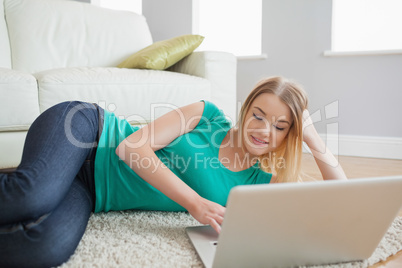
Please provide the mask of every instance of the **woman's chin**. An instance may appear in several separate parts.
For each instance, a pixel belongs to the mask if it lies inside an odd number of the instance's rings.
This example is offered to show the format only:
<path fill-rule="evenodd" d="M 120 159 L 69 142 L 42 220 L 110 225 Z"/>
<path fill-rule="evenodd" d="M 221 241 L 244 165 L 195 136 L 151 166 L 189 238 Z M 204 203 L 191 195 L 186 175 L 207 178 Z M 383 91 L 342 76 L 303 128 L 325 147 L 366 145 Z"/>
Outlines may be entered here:
<path fill-rule="evenodd" d="M 252 146 L 248 145 L 249 146 L 246 146 L 247 151 L 251 156 L 255 156 L 257 157 L 263 155 L 264 155 L 271 152 L 272 150 L 273 149 L 269 147 L 269 145 L 263 147 L 259 147 L 251 145 Z"/>

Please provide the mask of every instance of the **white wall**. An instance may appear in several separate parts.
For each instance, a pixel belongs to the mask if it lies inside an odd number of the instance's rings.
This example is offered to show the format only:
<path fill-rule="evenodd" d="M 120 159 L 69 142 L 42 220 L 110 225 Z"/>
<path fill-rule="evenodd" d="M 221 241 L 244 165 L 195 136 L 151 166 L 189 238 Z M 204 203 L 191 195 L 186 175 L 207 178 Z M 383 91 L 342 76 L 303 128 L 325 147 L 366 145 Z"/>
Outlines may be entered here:
<path fill-rule="evenodd" d="M 154 41 L 159 41 L 186 34 L 191 34 L 192 30 L 192 0 L 143 0 L 142 6 L 143 10 L 143 14 L 147 19 Z"/>
<path fill-rule="evenodd" d="M 332 0 L 263 0 L 263 52 L 267 54 L 268 58 L 264 60 L 242 60 L 238 62 L 238 68 L 237 95 L 238 101 L 243 102 L 248 93 L 256 82 L 263 77 L 275 75 L 282 75 L 296 80 L 304 86 L 309 95 L 310 101 L 310 111 L 314 112 L 320 109 L 325 120 L 324 108 L 329 104 L 338 101 L 339 107 L 339 116 L 315 124 L 319 132 L 325 133 L 329 123 L 336 123 L 340 136 L 356 137 L 358 141 L 362 137 L 380 137 L 380 144 L 386 143 L 400 151 L 402 144 L 402 71 L 402 55 L 331 57 L 323 57 L 323 51 L 331 49 L 331 18 Z M 143 4 L 144 14 L 147 18 L 155 41 L 172 37 L 182 34 L 191 34 L 191 0 L 145 0 Z M 375 153 L 363 154 L 363 156 L 379 156 L 378 152 L 383 149 L 380 145 Z M 372 146 L 368 143 L 362 146 Z M 346 152 L 348 148 L 340 149 Z M 401 158 L 401 152 L 397 157 Z"/>
<path fill-rule="evenodd" d="M 323 51 L 331 49 L 331 9 L 332 5 L 330 0 L 270 0 L 263 2 L 263 52 L 267 53 L 268 59 L 261 61 L 239 61 L 238 66 L 238 99 L 243 100 L 256 80 L 267 75 L 282 75 L 293 78 L 305 86 L 310 98 L 310 111 L 322 109 L 328 104 L 335 101 L 339 101 L 339 134 L 390 137 L 402 137 L 402 107 L 400 103 L 402 99 L 402 55 L 339 57 L 335 58 L 323 57 Z M 320 132 L 324 132 L 325 121 L 323 124 L 316 124 Z"/>

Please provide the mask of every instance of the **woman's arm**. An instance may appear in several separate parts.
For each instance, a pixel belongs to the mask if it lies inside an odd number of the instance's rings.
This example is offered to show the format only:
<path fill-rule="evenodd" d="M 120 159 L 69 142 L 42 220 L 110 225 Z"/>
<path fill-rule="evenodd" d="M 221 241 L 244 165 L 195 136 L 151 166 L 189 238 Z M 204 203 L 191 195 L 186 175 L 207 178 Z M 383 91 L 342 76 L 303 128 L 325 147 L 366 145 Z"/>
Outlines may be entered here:
<path fill-rule="evenodd" d="M 160 117 L 129 136 L 119 144 L 116 150 L 116 154 L 137 174 L 168 197 L 182 206 L 197 220 L 203 224 L 209 224 L 218 232 L 220 232 L 220 225 L 222 224 L 225 208 L 218 204 L 207 200 L 200 196 L 164 165 L 156 155 L 155 151 L 165 147 L 178 137 L 193 130 L 197 125 L 202 115 L 204 107 L 204 102 L 198 102 L 172 111 Z M 143 167 L 130 159 L 147 159 L 147 166 Z M 137 157 L 132 158 L 133 154 Z"/>
<path fill-rule="evenodd" d="M 336 179 L 341 180 L 346 180 L 347 178 L 341 166 L 338 161 L 334 156 L 329 150 L 321 138 L 318 134 L 314 126 L 309 113 L 306 109 L 303 114 L 303 141 L 307 144 L 311 151 L 319 168 L 321 173 L 324 180 L 332 180 Z"/>

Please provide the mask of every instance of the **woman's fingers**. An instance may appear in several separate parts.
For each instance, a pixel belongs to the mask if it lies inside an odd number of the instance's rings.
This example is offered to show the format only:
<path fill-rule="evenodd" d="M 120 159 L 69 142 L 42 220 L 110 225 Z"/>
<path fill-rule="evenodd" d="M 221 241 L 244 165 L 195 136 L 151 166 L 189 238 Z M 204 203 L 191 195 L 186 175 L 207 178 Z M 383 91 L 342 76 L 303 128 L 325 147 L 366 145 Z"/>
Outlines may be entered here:
<path fill-rule="evenodd" d="M 226 208 L 218 204 L 203 198 L 201 198 L 199 204 L 199 206 L 194 210 L 189 211 L 192 216 L 198 221 L 202 224 L 208 224 L 212 227 L 219 233 L 221 229 L 220 225 L 222 225 Z"/>
<path fill-rule="evenodd" d="M 223 221 L 224 218 L 222 216 L 218 215 L 215 217 L 215 221 L 220 225 L 222 225 Z"/>
<path fill-rule="evenodd" d="M 223 206 L 222 209 L 216 214 L 212 217 L 211 216 L 207 217 L 209 221 L 209 223 L 215 230 L 218 234 L 219 234 L 221 230 L 221 226 L 223 222 L 225 209 Z"/>
<path fill-rule="evenodd" d="M 209 218 L 209 224 L 219 235 L 221 231 L 221 227 L 220 224 L 218 224 L 216 220 L 212 218 Z"/>

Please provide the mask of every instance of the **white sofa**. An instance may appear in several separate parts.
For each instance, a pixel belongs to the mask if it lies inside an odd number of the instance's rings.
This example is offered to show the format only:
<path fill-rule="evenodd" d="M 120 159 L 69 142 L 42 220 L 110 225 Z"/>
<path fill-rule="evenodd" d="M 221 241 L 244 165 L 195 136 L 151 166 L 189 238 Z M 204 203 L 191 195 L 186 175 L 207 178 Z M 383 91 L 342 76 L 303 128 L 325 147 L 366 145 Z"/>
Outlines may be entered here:
<path fill-rule="evenodd" d="M 40 113 L 53 105 L 66 100 L 79 100 L 97 103 L 120 116 L 124 117 L 134 124 L 149 121 L 174 108 L 204 99 L 214 101 L 234 122 L 236 114 L 236 59 L 232 54 L 221 52 L 195 52 L 166 71 L 113 68 L 133 53 L 153 43 L 146 20 L 143 16 L 130 12 L 109 10 L 79 2 L 63 0 L 0 0 L 0 14 L 4 14 L 0 21 L 0 170 L 16 167 L 20 162 L 24 140 L 29 126 Z"/>

